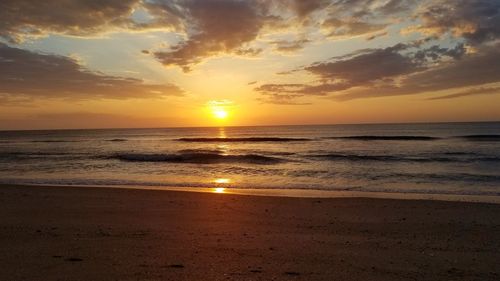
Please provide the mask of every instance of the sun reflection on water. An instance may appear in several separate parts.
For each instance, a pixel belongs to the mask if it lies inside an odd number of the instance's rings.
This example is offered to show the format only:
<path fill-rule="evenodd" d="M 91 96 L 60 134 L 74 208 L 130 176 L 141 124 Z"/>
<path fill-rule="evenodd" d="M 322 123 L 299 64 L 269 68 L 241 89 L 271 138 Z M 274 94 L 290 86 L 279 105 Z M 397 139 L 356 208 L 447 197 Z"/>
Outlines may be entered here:
<path fill-rule="evenodd" d="M 226 132 L 224 127 L 220 127 L 218 131 L 218 137 L 221 138 L 227 138 Z"/>
<path fill-rule="evenodd" d="M 227 178 L 217 178 L 212 181 L 215 185 L 214 189 L 213 187 L 213 192 L 216 193 L 225 193 L 226 189 L 226 187 L 222 187 L 231 183 L 231 179 Z"/>

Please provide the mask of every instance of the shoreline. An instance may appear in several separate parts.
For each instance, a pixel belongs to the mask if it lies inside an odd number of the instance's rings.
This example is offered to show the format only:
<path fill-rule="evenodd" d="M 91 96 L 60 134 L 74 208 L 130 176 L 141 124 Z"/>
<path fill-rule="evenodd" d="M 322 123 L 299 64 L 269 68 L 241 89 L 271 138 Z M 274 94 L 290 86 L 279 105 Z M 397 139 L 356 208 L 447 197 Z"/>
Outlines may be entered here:
<path fill-rule="evenodd" d="M 0 184 L 0 188 L 9 186 L 28 187 L 32 186 L 37 187 L 85 188 L 131 189 L 138 190 L 147 190 L 170 191 L 207 193 L 214 193 L 253 196 L 276 197 L 307 198 L 365 198 L 384 199 L 407 200 L 421 200 L 440 201 L 463 202 L 500 204 L 500 196 L 488 195 L 469 195 L 447 194 L 413 193 L 409 193 L 357 191 L 316 190 L 312 189 L 294 189 L 238 188 L 224 187 L 221 185 L 210 188 L 206 187 L 184 187 L 162 186 L 114 185 L 64 185 L 42 184 Z"/>

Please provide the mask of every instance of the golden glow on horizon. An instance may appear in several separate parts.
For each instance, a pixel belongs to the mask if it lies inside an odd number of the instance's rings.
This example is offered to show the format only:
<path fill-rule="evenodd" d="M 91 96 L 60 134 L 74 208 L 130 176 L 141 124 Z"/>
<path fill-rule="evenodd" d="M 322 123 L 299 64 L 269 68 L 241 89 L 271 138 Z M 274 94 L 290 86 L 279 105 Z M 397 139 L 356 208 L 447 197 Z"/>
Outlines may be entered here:
<path fill-rule="evenodd" d="M 214 183 L 221 184 L 227 184 L 231 182 L 231 180 L 227 178 L 218 178 L 214 180 Z"/>
<path fill-rule="evenodd" d="M 97 19 L 79 19 L 66 26 L 63 8 L 48 1 L 33 1 L 26 17 L 11 17 L 8 24 L 0 23 L 0 29 L 10 37 L 24 39 L 14 44 L 0 43 L 3 65 L 13 65 L 7 74 L 0 71 L 0 81 L 7 79 L 8 83 L 0 83 L 0 130 L 195 127 L 216 127 L 281 125 L 500 121 L 500 81 L 494 58 L 499 58 L 497 36 L 476 39 L 484 30 L 475 25 L 482 15 L 486 27 L 491 21 L 481 13 L 461 14 L 465 1 L 423 0 L 393 9 L 393 1 L 369 1 L 370 5 L 353 4 L 348 1 L 235 1 L 217 1 L 217 9 L 200 8 L 204 0 L 176 1 L 174 14 L 167 5 L 155 4 L 145 1 L 109 1 L 110 13 L 104 13 Z M 446 2 L 446 8 L 431 15 L 461 19 L 453 24 L 443 21 L 431 21 L 426 13 L 429 8 L 439 6 L 437 2 Z M 2 1 L 3 10 L 14 11 L 23 8 L 23 1 Z M 469 1 L 479 11 L 488 11 L 488 1 Z M 351 23 L 361 11 L 372 16 L 369 20 Z M 412 62 L 414 55 L 428 53 L 433 59 Z M 377 63 L 383 63 L 385 54 L 390 54 L 394 60 L 383 69 Z M 464 66 L 478 64 L 482 72 L 467 72 Z M 26 18 L 34 15 L 47 20 L 33 20 L 27 25 Z M 410 60 L 414 67 L 399 68 Z M 453 51 L 459 52 L 463 59 L 451 55 Z M 99 12 L 99 7 L 93 7 L 88 12 Z M 126 25 L 114 17 L 133 23 Z M 441 52 L 435 52 L 430 46 L 436 46 Z M 425 63 L 425 71 L 416 65 Z M 242 20 L 232 21 L 235 14 Z M 229 138 L 234 130 L 226 130 Z"/>
<path fill-rule="evenodd" d="M 218 119 L 223 119 L 227 118 L 229 114 L 228 113 L 226 110 L 222 109 L 214 109 L 213 112 L 214 117 Z"/>
<path fill-rule="evenodd" d="M 213 180 L 213 184 L 214 182 L 216 185 L 216 187 L 212 189 L 214 193 L 225 193 L 226 188 L 225 187 L 221 187 L 230 183 L 231 183 L 231 179 L 227 178 L 217 178 Z"/>
<path fill-rule="evenodd" d="M 230 117 L 230 108 L 233 104 L 233 102 L 228 100 L 212 100 L 207 103 L 207 108 L 210 115 L 215 119 L 219 121 L 224 121 Z"/>

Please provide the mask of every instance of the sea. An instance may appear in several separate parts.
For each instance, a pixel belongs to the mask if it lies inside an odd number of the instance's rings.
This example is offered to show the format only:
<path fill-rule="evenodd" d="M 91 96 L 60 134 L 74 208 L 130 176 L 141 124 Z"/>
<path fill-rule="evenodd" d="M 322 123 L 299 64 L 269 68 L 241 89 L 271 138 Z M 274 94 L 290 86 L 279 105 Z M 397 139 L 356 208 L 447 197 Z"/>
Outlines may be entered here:
<path fill-rule="evenodd" d="M 500 196 L 500 122 L 476 123 L 384 124 L 281 126 L 127 129 L 0 131 L 0 184 L 62 185 L 126 187 L 130 186 L 192 188 L 223 187 L 229 189 L 245 188 L 254 189 L 350 191 Z"/>

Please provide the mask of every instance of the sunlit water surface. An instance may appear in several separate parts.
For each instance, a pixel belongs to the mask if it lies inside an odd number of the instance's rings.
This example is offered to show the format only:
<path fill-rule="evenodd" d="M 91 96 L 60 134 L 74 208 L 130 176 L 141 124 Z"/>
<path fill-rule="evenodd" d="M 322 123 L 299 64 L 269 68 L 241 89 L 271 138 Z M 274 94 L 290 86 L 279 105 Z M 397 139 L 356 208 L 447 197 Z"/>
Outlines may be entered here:
<path fill-rule="evenodd" d="M 256 127 L 144 129 L 74 130 L 0 132 L 0 183 L 81 185 L 207 187 L 214 188 L 219 192 L 234 188 L 345 190 L 383 192 L 494 195 L 500 195 L 500 123 L 456 123 L 450 124 L 294 126 Z"/>

